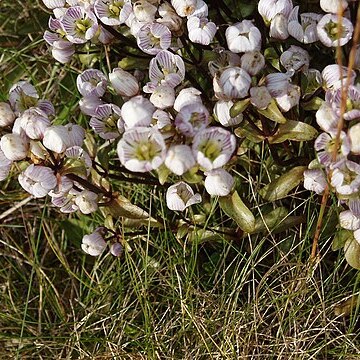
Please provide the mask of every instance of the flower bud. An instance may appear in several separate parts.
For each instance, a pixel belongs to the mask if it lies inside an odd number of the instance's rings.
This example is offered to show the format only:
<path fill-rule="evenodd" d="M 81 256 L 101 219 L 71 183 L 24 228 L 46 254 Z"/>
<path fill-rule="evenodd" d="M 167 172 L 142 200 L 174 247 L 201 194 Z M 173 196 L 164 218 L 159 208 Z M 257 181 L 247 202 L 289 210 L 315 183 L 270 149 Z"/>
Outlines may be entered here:
<path fill-rule="evenodd" d="M 29 147 L 29 144 L 25 137 L 18 134 L 10 133 L 12 134 L 7 134 L 3 136 L 0 141 L 0 147 L 6 158 L 12 161 L 22 160 L 26 158 Z"/>
<path fill-rule="evenodd" d="M 121 244 L 117 242 L 115 243 L 113 243 L 110 247 L 110 253 L 114 256 L 119 257 L 121 254 L 123 250 L 123 248 Z"/>
<path fill-rule="evenodd" d="M 84 252 L 92 256 L 98 256 L 104 251 L 106 247 L 106 243 L 102 235 L 102 228 L 97 228 L 94 232 L 90 234 L 83 237 L 81 247 Z"/>
<path fill-rule="evenodd" d="M 133 75 L 126 71 L 120 68 L 115 68 L 109 75 L 109 79 L 116 93 L 122 96 L 131 97 L 135 96 L 139 91 L 139 85 L 137 79 Z"/>
<path fill-rule="evenodd" d="M 11 108 L 9 104 L 4 102 L 0 102 L 0 128 L 3 127 L 7 126 L 12 125 L 15 119 L 15 115 Z"/>
<path fill-rule="evenodd" d="M 190 169 L 194 166 L 196 162 L 193 155 L 191 148 L 187 145 L 174 145 L 168 149 L 165 160 L 165 165 L 175 174 L 180 176 Z"/>
<path fill-rule="evenodd" d="M 154 111 L 156 110 L 149 100 L 140 95 L 133 97 L 122 105 L 121 112 L 122 116 L 127 128 L 130 128 L 140 126 L 146 126 L 150 125 Z"/>
<path fill-rule="evenodd" d="M 98 197 L 98 195 L 88 190 L 84 190 L 78 194 L 75 199 L 75 203 L 83 214 L 89 214 L 96 211 L 98 207 L 97 203 Z"/>
<path fill-rule="evenodd" d="M 174 88 L 167 85 L 160 85 L 155 88 L 155 89 L 150 98 L 151 103 L 157 108 L 160 109 L 165 109 L 173 106 L 173 105 L 175 101 L 175 92 Z"/>
<path fill-rule="evenodd" d="M 212 196 L 225 196 L 229 194 L 232 188 L 234 183 L 234 178 L 225 170 L 220 168 L 205 173 L 206 177 L 205 182 L 205 188 L 208 193 Z"/>

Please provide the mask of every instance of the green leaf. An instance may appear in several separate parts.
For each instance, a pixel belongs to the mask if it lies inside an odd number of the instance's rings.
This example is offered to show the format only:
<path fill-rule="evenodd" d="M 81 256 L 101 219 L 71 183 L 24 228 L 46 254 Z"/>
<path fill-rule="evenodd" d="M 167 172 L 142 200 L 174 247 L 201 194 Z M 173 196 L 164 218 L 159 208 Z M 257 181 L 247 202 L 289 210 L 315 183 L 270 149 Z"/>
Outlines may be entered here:
<path fill-rule="evenodd" d="M 260 114 L 273 121 L 282 124 L 286 124 L 287 120 L 283 115 L 278 107 L 277 103 L 273 98 L 270 103 L 266 109 L 256 109 L 256 111 Z"/>
<path fill-rule="evenodd" d="M 233 118 L 237 117 L 240 114 L 247 108 L 250 102 L 250 101 L 249 97 L 248 99 L 245 99 L 237 101 L 230 109 L 230 116 Z"/>
<path fill-rule="evenodd" d="M 314 139 L 318 133 L 316 129 L 310 125 L 299 121 L 289 120 L 284 124 L 280 125 L 276 133 L 272 136 L 268 138 L 269 143 L 272 144 L 279 143 L 283 142 L 287 140 L 300 141 L 308 141 Z"/>
<path fill-rule="evenodd" d="M 156 170 L 158 175 L 159 182 L 163 185 L 167 180 L 168 176 L 171 174 L 171 171 L 163 164 Z"/>
<path fill-rule="evenodd" d="M 353 232 L 353 231 L 348 230 L 344 229 L 340 229 L 335 235 L 332 242 L 332 250 L 335 251 L 336 251 L 344 247 L 347 241 L 352 240 L 354 239 Z"/>
<path fill-rule="evenodd" d="M 299 166 L 294 168 L 293 168 L 284 174 L 261 189 L 260 189 L 259 193 L 262 198 L 268 201 L 273 201 L 281 199 L 286 197 L 290 191 L 296 187 L 303 179 L 303 172 L 308 168 L 304 166 Z"/>
<path fill-rule="evenodd" d="M 254 143 L 258 143 L 262 142 L 265 138 L 265 137 L 261 135 L 247 123 L 244 123 L 239 127 L 234 130 L 235 135 L 240 138 L 245 138 L 249 140 Z"/>
<path fill-rule="evenodd" d="M 266 232 L 268 228 L 270 231 L 274 229 L 286 218 L 288 214 L 288 210 L 284 207 L 278 207 L 266 214 L 262 217 L 256 218 L 254 233 L 257 233 Z"/>
<path fill-rule="evenodd" d="M 356 269 L 360 270 L 360 246 L 357 241 L 353 238 L 354 239 L 348 239 L 346 242 L 344 247 L 345 257 L 349 265 Z"/>
<path fill-rule="evenodd" d="M 253 233 L 255 229 L 255 217 L 249 209 L 243 202 L 236 191 L 231 195 L 219 198 L 219 203 L 222 209 L 229 217 L 233 219 L 242 230 L 248 233 Z"/>
<path fill-rule="evenodd" d="M 324 101 L 324 100 L 319 97 L 313 97 L 312 99 L 306 102 L 302 102 L 301 105 L 302 109 L 308 111 L 312 110 L 314 111 L 319 109 Z"/>

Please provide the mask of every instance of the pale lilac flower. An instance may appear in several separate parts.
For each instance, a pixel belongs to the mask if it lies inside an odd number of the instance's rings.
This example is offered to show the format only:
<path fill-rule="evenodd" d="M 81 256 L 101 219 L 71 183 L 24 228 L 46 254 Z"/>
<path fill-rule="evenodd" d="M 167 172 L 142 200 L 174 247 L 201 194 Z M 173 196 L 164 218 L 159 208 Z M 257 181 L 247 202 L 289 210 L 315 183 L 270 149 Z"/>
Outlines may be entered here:
<path fill-rule="evenodd" d="M 354 194 L 360 191 L 360 165 L 352 161 L 347 160 L 341 164 L 333 169 L 331 176 L 331 185 L 335 188 L 337 193 L 345 196 Z"/>
<path fill-rule="evenodd" d="M 239 67 L 230 67 L 232 68 L 225 69 L 222 73 L 219 80 L 219 84 L 221 88 L 224 98 L 231 99 L 240 98 L 245 98 L 248 94 L 250 88 L 251 82 L 251 77 L 246 71 Z"/>
<path fill-rule="evenodd" d="M 161 51 L 169 48 L 171 44 L 171 33 L 169 29 L 165 25 L 158 23 L 147 23 L 141 27 L 136 36 L 137 40 L 138 47 L 143 51 L 151 55 L 155 55 Z"/>
<path fill-rule="evenodd" d="M 43 36 L 44 39 L 50 46 L 51 51 L 53 58 L 61 63 L 68 63 L 71 59 L 75 51 L 75 45 L 70 42 L 66 39 L 62 38 L 62 36 L 58 33 L 51 32 L 46 29 Z"/>
<path fill-rule="evenodd" d="M 55 188 L 57 184 L 57 180 L 53 170 L 47 167 L 32 164 L 26 168 L 26 170 L 19 174 L 18 179 L 19 183 L 25 190 L 36 198 L 41 198 L 46 196 L 49 192 L 51 190 Z"/>
<path fill-rule="evenodd" d="M 349 210 L 345 210 L 347 211 L 342 211 L 339 215 L 339 223 L 341 227 L 345 229 L 354 231 L 360 228 L 360 217 L 359 217 L 354 214 Z"/>
<path fill-rule="evenodd" d="M 192 15 L 195 11 L 197 3 L 197 0 L 171 0 L 171 3 L 175 10 L 177 14 L 181 17 L 186 17 Z"/>
<path fill-rule="evenodd" d="M 134 3 L 133 8 L 133 12 L 137 20 L 142 23 L 150 23 L 154 21 L 155 19 L 155 15 L 157 11 L 157 6 L 155 6 L 151 3 L 145 0 L 139 0 Z"/>
<path fill-rule="evenodd" d="M 97 228 L 94 232 L 90 234 L 83 237 L 81 247 L 84 252 L 92 256 L 99 256 L 105 249 L 107 245 L 103 237 L 103 228 Z"/>
<path fill-rule="evenodd" d="M 272 74 L 268 74 L 265 78 L 266 86 L 271 96 L 276 97 L 286 94 L 291 81 L 291 77 L 289 74 L 279 73 L 270 73 Z"/>
<path fill-rule="evenodd" d="M 200 18 L 196 16 L 192 16 L 187 20 L 187 24 L 188 34 L 190 41 L 204 45 L 208 45 L 212 42 L 217 30 L 217 26 L 206 18 Z"/>
<path fill-rule="evenodd" d="M 141 95 L 136 96 L 131 98 L 131 99 L 124 103 L 121 109 L 121 114 L 127 128 L 131 128 L 139 126 L 147 126 L 151 124 L 153 114 L 156 109 L 150 101 Z"/>
<path fill-rule="evenodd" d="M 87 97 L 101 97 L 105 94 L 107 87 L 107 79 L 105 75 L 99 70 L 95 69 L 89 69 L 82 72 L 77 78 L 77 86 L 78 90 L 82 96 Z"/>
<path fill-rule="evenodd" d="M 276 97 L 275 99 L 281 110 L 285 112 L 289 111 L 292 107 L 297 106 L 299 103 L 301 94 L 301 90 L 299 86 L 295 85 L 289 84 L 287 88 L 287 89 L 286 93 Z"/>
<path fill-rule="evenodd" d="M 259 109 L 264 110 L 267 108 L 270 103 L 272 99 L 272 97 L 269 92 L 266 86 L 261 86 L 259 87 L 252 87 L 250 90 L 250 101 L 252 105 Z"/>
<path fill-rule="evenodd" d="M 225 34 L 229 50 L 235 53 L 246 52 L 260 50 L 261 46 L 261 34 L 258 28 L 249 20 L 243 20 L 243 21 L 230 26 L 226 30 Z"/>
<path fill-rule="evenodd" d="M 207 18 L 208 16 L 208 7 L 206 3 L 202 0 L 197 0 L 196 3 L 194 12 L 190 15 L 187 16 L 188 20 L 190 17 Z"/>
<path fill-rule="evenodd" d="M 80 6 L 75 6 L 67 9 L 67 10 L 61 20 L 61 24 L 63 29 L 65 33 L 66 38 L 71 42 L 75 44 L 81 44 L 85 43 L 90 40 L 94 37 L 98 29 L 97 19 L 95 15 L 92 11 Z"/>
<path fill-rule="evenodd" d="M 166 202 L 167 206 L 170 210 L 177 211 L 184 211 L 188 207 L 195 204 L 200 203 L 202 199 L 200 194 L 195 194 L 191 187 L 187 184 L 185 182 L 181 181 L 169 187 L 166 194 Z"/>
<path fill-rule="evenodd" d="M 20 135 L 24 133 L 31 139 L 35 140 L 43 138 L 45 130 L 49 127 L 51 123 L 47 116 L 45 112 L 38 108 L 34 107 L 26 110 L 15 120 L 12 132 Z"/>
<path fill-rule="evenodd" d="M 300 42 L 307 44 L 315 42 L 318 40 L 318 36 L 316 28 L 319 21 L 322 17 L 322 15 L 314 13 L 306 13 L 300 14 L 300 23 L 298 19 L 299 17 L 298 13 L 299 11 L 299 6 L 295 6 L 291 12 L 288 19 L 289 23 L 288 24 L 288 31 L 290 35 Z"/>
<path fill-rule="evenodd" d="M 104 104 L 97 107 L 95 111 L 95 115 L 91 118 L 89 124 L 95 132 L 103 139 L 114 139 L 120 136 L 124 131 L 124 122 L 121 116 L 121 109 L 117 105 L 111 104 Z"/>
<path fill-rule="evenodd" d="M 16 114 L 18 114 L 29 108 L 37 105 L 39 100 L 39 96 L 34 86 L 26 81 L 19 81 L 10 88 L 9 93 L 9 101 L 12 108 Z"/>
<path fill-rule="evenodd" d="M 164 140 L 160 132 L 153 128 L 139 127 L 126 130 L 117 146 L 117 150 L 120 161 L 127 169 L 136 172 L 147 172 L 158 168 L 164 161 L 166 152 L 166 148 Z"/>
<path fill-rule="evenodd" d="M 118 257 L 122 254 L 123 250 L 123 248 L 121 244 L 117 242 L 112 244 L 111 244 L 110 248 L 110 252 L 113 256 Z"/>
<path fill-rule="evenodd" d="M 208 171 L 221 167 L 229 161 L 236 147 L 236 141 L 235 136 L 225 129 L 216 127 L 205 128 L 203 131 L 197 133 L 194 138 L 192 147 L 195 158 L 201 167 Z"/>
<path fill-rule="evenodd" d="M 112 26 L 117 26 L 124 23 L 129 16 L 132 11 L 132 6 L 130 1 L 126 0 L 96 0 L 94 4 L 94 11 L 96 15 L 100 20 L 104 24 Z"/>
<path fill-rule="evenodd" d="M 150 97 L 150 101 L 156 108 L 161 109 L 165 109 L 173 106 L 173 105 L 175 101 L 175 92 L 174 88 L 169 86 L 170 85 L 160 85 L 155 88 Z"/>
<path fill-rule="evenodd" d="M 323 81 L 323 85 L 325 89 L 335 89 L 340 88 L 347 83 L 348 79 L 347 80 L 348 69 L 347 67 L 336 64 L 326 66 L 321 73 Z M 355 71 L 351 70 L 351 73 L 349 83 L 351 85 L 353 85 L 356 77 Z"/>
<path fill-rule="evenodd" d="M 188 137 L 193 137 L 197 133 L 202 130 L 206 128 L 209 123 L 209 113 L 206 107 L 200 103 L 194 103 L 189 105 L 183 106 L 180 111 L 177 115 L 175 119 L 175 125 L 179 132 Z"/>
<path fill-rule="evenodd" d="M 234 126 L 240 124 L 243 119 L 243 114 L 241 113 L 234 118 L 230 116 L 230 110 L 234 104 L 235 103 L 231 100 L 220 100 L 215 103 L 213 112 L 216 118 L 222 125 L 227 127 Z"/>
<path fill-rule="evenodd" d="M 271 20 L 269 33 L 270 37 L 280 40 L 285 40 L 289 37 L 288 26 L 288 17 L 282 14 L 278 14 Z"/>
<path fill-rule="evenodd" d="M 109 78 L 110 82 L 116 93 L 122 96 L 128 97 L 132 97 L 138 94 L 139 90 L 139 84 L 137 79 L 130 73 L 120 68 L 115 68 L 109 74 Z"/>
<path fill-rule="evenodd" d="M 51 201 L 53 205 L 59 208 L 60 208 L 60 212 L 65 213 L 73 213 L 77 211 L 78 207 L 75 203 L 75 199 L 78 194 L 80 192 L 72 188 L 73 184 L 70 180 L 68 180 L 71 184 L 71 188 L 62 188 L 61 190 L 57 191 L 51 190 L 48 195 L 50 195 L 52 199 Z M 60 178 L 64 179 L 68 179 L 65 175 Z"/>
<path fill-rule="evenodd" d="M 344 17 L 339 20 L 338 16 L 333 14 L 325 14 L 322 18 L 317 25 L 317 32 L 319 40 L 327 47 L 331 47 L 342 46 L 349 42 L 352 37 L 353 31 L 353 26 L 351 21 Z M 339 30 L 339 21 L 340 23 L 340 33 Z"/>
<path fill-rule="evenodd" d="M 360 124 L 359 122 L 350 127 L 350 128 L 348 131 L 348 136 L 350 140 L 351 146 L 351 152 L 357 155 L 360 155 Z"/>
<path fill-rule="evenodd" d="M 241 63 L 240 67 L 252 76 L 256 75 L 264 68 L 265 64 L 265 59 L 263 55 L 262 55 L 260 51 L 250 51 L 252 52 L 247 52 L 241 56 Z"/>
<path fill-rule="evenodd" d="M 26 158 L 29 148 L 29 141 L 25 136 L 13 133 L 2 136 L 0 142 L 0 148 L 7 159 L 14 161 L 22 160 Z"/>
<path fill-rule="evenodd" d="M 335 144 L 336 132 L 331 132 L 329 133 L 321 133 L 315 141 L 314 147 L 317 152 L 317 155 L 320 163 L 328 167 L 332 162 L 332 158 Z M 336 160 L 337 162 L 345 158 L 349 154 L 350 150 L 350 141 L 343 130 L 340 135 L 339 148 L 337 151 L 337 156 Z"/>
<path fill-rule="evenodd" d="M 181 90 L 177 96 L 173 105 L 174 109 L 178 112 L 180 112 L 181 108 L 187 105 L 193 104 L 194 103 L 198 103 L 202 104 L 201 96 L 201 91 L 197 90 L 196 88 L 190 87 L 191 88 L 186 88 Z"/>
<path fill-rule="evenodd" d="M 289 49 L 283 52 L 280 57 L 280 62 L 284 68 L 288 71 L 300 71 L 298 70 L 304 71 L 308 70 L 309 66 L 310 57 L 308 52 L 299 46 L 291 45 Z"/>
<path fill-rule="evenodd" d="M 360 118 L 360 87 L 351 85 L 348 88 L 346 100 L 346 106 L 345 111 L 343 115 L 344 119 L 349 121 L 354 120 Z M 331 105 L 337 116 L 340 116 L 341 108 L 341 103 L 342 91 L 341 87 L 331 91 L 327 91 L 325 96 L 325 100 Z"/>
<path fill-rule="evenodd" d="M 9 104 L 4 102 L 0 102 L 0 128 L 3 127 L 5 127 L 13 124 L 15 120 L 16 117 L 14 113 Z"/>
<path fill-rule="evenodd" d="M 68 124 L 64 126 L 62 125 L 52 126 L 48 127 L 45 131 L 43 141 L 43 145 L 49 150 L 53 151 L 57 153 L 62 153 L 68 148 L 74 146 L 82 146 L 84 140 L 85 134 L 85 130 L 78 125 L 72 124 Z"/>
<path fill-rule="evenodd" d="M 159 130 L 168 130 L 172 130 L 173 126 L 173 119 L 169 113 L 165 111 L 157 109 L 153 114 L 152 119 L 153 119 L 152 126 L 158 129 Z"/>
<path fill-rule="evenodd" d="M 97 107 L 106 103 L 98 97 L 96 96 L 87 96 L 80 99 L 79 104 L 80 109 L 83 114 L 90 116 L 95 116 Z"/>
<path fill-rule="evenodd" d="M 63 7 L 65 6 L 66 0 L 42 0 L 42 1 L 47 8 L 52 9 Z"/>
<path fill-rule="evenodd" d="M 181 144 L 179 145 L 174 145 L 169 148 L 166 155 L 165 162 L 166 167 L 171 170 L 175 174 L 181 176 L 187 171 L 191 169 L 196 163 L 190 146 Z"/>
<path fill-rule="evenodd" d="M 179 36 L 183 33 L 183 29 L 182 28 L 183 22 L 182 18 L 178 15 L 174 9 L 169 3 L 165 1 L 158 7 L 158 12 L 161 18 L 157 18 L 156 21 L 168 27 L 168 28 L 172 33 L 175 36 Z"/>
<path fill-rule="evenodd" d="M 7 158 L 1 149 L 1 146 L 0 148 L 0 181 L 2 181 L 6 179 L 9 173 L 11 167 L 12 161 Z"/>
<path fill-rule="evenodd" d="M 324 101 L 316 113 L 316 120 L 321 129 L 326 132 L 337 131 L 337 129 L 339 118 L 335 113 L 330 103 Z"/>
<path fill-rule="evenodd" d="M 98 208 L 97 199 L 98 201 L 98 195 L 95 193 L 88 190 L 83 190 L 77 195 L 76 196 L 74 201 L 75 203 L 83 214 L 89 214 L 95 212 Z"/>
<path fill-rule="evenodd" d="M 258 4 L 258 11 L 259 13 L 263 18 L 265 22 L 269 22 L 269 21 L 273 20 L 276 15 L 281 14 L 285 16 L 286 17 L 288 17 L 293 7 L 292 1 L 290 0 L 260 0 Z"/>
<path fill-rule="evenodd" d="M 228 50 L 222 49 L 224 48 L 215 49 L 215 51 L 217 55 L 216 59 L 214 60 L 209 61 L 208 66 L 210 72 L 213 77 L 217 75 L 220 71 L 225 69 L 229 67 L 241 67 L 241 57 L 238 55 Z"/>
<path fill-rule="evenodd" d="M 227 171 L 222 168 L 218 168 L 207 172 L 205 172 L 206 177 L 204 182 L 206 191 L 212 196 L 227 196 L 230 192 L 234 184 L 234 179 Z"/>
<path fill-rule="evenodd" d="M 185 76 L 185 67 L 184 63 L 182 59 L 179 55 L 175 55 L 170 52 L 166 50 L 162 50 L 150 61 L 149 68 L 149 77 L 151 82 L 157 84 L 167 84 L 170 86 L 176 87 L 178 85 L 184 80 Z"/>
<path fill-rule="evenodd" d="M 309 170 L 305 170 L 303 175 L 304 177 L 304 188 L 308 190 L 313 191 L 318 195 L 322 194 L 325 189 L 327 185 L 327 182 L 325 174 L 323 170 L 319 169 L 307 169 Z"/>
<path fill-rule="evenodd" d="M 321 9 L 325 12 L 336 14 L 338 13 L 339 9 L 340 8 L 343 12 L 348 6 L 348 2 L 345 0 L 320 0 L 320 5 Z"/>

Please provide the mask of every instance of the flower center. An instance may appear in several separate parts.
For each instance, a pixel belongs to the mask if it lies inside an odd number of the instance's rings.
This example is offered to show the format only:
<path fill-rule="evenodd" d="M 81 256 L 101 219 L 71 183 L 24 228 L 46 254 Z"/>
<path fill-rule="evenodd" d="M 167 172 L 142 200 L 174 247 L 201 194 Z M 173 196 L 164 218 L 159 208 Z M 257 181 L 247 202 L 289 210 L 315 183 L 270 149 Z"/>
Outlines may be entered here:
<path fill-rule="evenodd" d="M 80 19 L 76 21 L 76 30 L 78 34 L 85 34 L 88 29 L 91 28 L 92 24 L 90 20 L 91 19 L 83 18 L 85 19 Z"/>
<path fill-rule="evenodd" d="M 205 156 L 207 158 L 211 161 L 214 161 L 221 153 L 222 148 L 221 147 L 219 143 L 219 139 L 218 141 L 214 140 L 207 140 L 201 145 L 200 145 L 199 149 Z"/>
<path fill-rule="evenodd" d="M 148 142 L 143 142 L 138 145 L 135 152 L 135 156 L 138 160 L 143 161 L 149 161 L 153 159 L 157 154 L 158 150 L 154 144 L 147 141 Z"/>

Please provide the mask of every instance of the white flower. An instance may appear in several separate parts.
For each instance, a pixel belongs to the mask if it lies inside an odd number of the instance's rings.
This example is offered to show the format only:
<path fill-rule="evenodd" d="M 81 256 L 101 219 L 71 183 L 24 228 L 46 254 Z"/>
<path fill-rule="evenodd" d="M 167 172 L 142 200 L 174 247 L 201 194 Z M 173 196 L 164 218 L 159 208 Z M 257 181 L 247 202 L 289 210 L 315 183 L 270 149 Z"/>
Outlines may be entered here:
<path fill-rule="evenodd" d="M 339 118 L 338 117 L 333 110 L 331 105 L 327 102 L 323 102 L 319 109 L 317 110 L 316 115 L 316 119 L 317 123 L 323 131 L 327 132 L 332 131 L 337 131 L 337 126 Z"/>
<path fill-rule="evenodd" d="M 207 109 L 203 104 L 199 103 L 195 103 L 193 104 L 187 105 L 181 108 L 180 112 L 177 115 L 175 119 L 175 125 L 179 132 L 186 136 L 191 137 L 200 131 L 206 128 L 209 123 L 209 113 Z"/>
<path fill-rule="evenodd" d="M 190 146 L 186 145 L 174 145 L 169 148 L 166 155 L 165 161 L 165 165 L 175 174 L 181 176 L 187 171 L 191 169 L 196 163 Z"/>
<path fill-rule="evenodd" d="M 98 208 L 97 199 L 98 201 L 98 195 L 95 193 L 88 190 L 82 190 L 75 198 L 75 203 L 83 214 L 89 214 L 96 211 Z"/>
<path fill-rule="evenodd" d="M 304 172 L 304 188 L 308 190 L 313 191 L 320 195 L 321 194 L 322 194 L 325 189 L 327 185 L 326 177 L 323 170 L 319 169 L 310 169 L 305 171 Z"/>
<path fill-rule="evenodd" d="M 122 117 L 125 123 L 127 128 L 131 128 L 139 126 L 147 126 L 151 124 L 153 114 L 156 109 L 150 101 L 141 95 L 133 97 L 123 104 L 121 111 Z"/>
<path fill-rule="evenodd" d="M 0 181 L 2 181 L 6 179 L 9 173 L 11 167 L 12 161 L 10 160 L 6 157 L 0 147 Z"/>
<path fill-rule="evenodd" d="M 200 194 L 194 194 L 194 192 L 190 186 L 184 182 L 181 181 L 169 187 L 166 194 L 166 200 L 167 206 L 170 210 L 177 211 L 184 211 L 188 207 L 194 204 L 201 203 L 202 199 Z"/>
<path fill-rule="evenodd" d="M 277 103 L 281 109 L 281 110 L 285 112 L 289 111 L 292 107 L 296 106 L 300 103 L 299 102 L 301 94 L 301 91 L 299 86 L 290 84 L 287 88 L 287 92 L 275 98 Z"/>
<path fill-rule="evenodd" d="M 323 17 L 319 14 L 313 13 L 304 13 L 300 15 L 300 23 L 298 19 L 299 6 L 295 6 L 291 12 L 289 16 L 288 31 L 290 35 L 300 42 L 307 44 L 315 42 L 318 40 L 318 35 L 316 29 L 317 24 L 319 20 Z"/>
<path fill-rule="evenodd" d="M 289 49 L 282 53 L 280 57 L 280 62 L 287 71 L 299 71 L 297 70 L 306 71 L 309 67 L 309 62 L 310 60 L 309 53 L 305 50 L 298 46 L 292 45 L 291 45 Z"/>
<path fill-rule="evenodd" d="M 46 196 L 51 190 L 55 188 L 57 184 L 57 180 L 53 170 L 47 167 L 31 164 L 18 176 L 18 180 L 20 184 L 25 190 L 36 198 L 41 198 Z"/>
<path fill-rule="evenodd" d="M 39 96 L 34 86 L 26 81 L 20 81 L 13 85 L 9 91 L 9 101 L 12 109 L 18 114 L 27 109 L 31 107 L 36 106 L 39 100 Z"/>
<path fill-rule="evenodd" d="M 243 114 L 241 113 L 234 118 L 233 119 L 230 115 L 230 110 L 234 103 L 232 100 L 220 100 L 215 103 L 214 110 L 214 114 L 216 118 L 222 125 L 227 127 L 232 126 L 238 125 L 243 119 Z"/>
<path fill-rule="evenodd" d="M 345 210 L 347 211 L 342 211 L 339 215 L 339 223 L 341 227 L 345 229 L 354 231 L 360 228 L 360 218 L 353 214 L 350 210 Z"/>
<path fill-rule="evenodd" d="M 221 75 L 219 80 L 219 84 L 222 90 L 224 97 L 230 99 L 240 98 L 245 98 L 248 94 L 249 89 L 251 84 L 251 77 L 246 71 L 239 67 L 232 67 L 224 70 Z"/>
<path fill-rule="evenodd" d="M 234 183 L 234 178 L 225 170 L 221 168 L 204 173 L 206 174 L 205 182 L 205 188 L 208 193 L 212 196 L 225 196 L 229 194 L 232 188 Z"/>
<path fill-rule="evenodd" d="M 106 243 L 104 239 L 102 234 L 103 230 L 102 228 L 97 228 L 94 232 L 90 234 L 83 237 L 81 247 L 84 252 L 92 256 L 98 256 L 104 251 L 106 247 Z"/>
<path fill-rule="evenodd" d="M 166 85 L 158 85 L 153 92 L 150 97 L 150 101 L 156 108 L 161 109 L 165 109 L 173 106 L 173 105 L 175 101 L 175 91 L 173 87 Z"/>
<path fill-rule="evenodd" d="M 345 84 L 346 84 L 348 80 L 347 76 L 348 72 L 348 68 L 344 66 L 341 66 L 337 64 L 332 64 L 327 66 L 323 69 L 321 74 L 323 81 L 323 85 L 325 89 L 330 89 L 335 90 L 333 89 L 341 88 Z M 353 86 L 356 76 L 355 71 L 351 70 L 350 75 L 349 84 Z"/>
<path fill-rule="evenodd" d="M 360 188 L 360 165 L 352 161 L 347 160 L 334 168 L 331 175 L 331 185 L 335 187 L 337 193 L 346 196 L 354 194 L 359 192 Z"/>
<path fill-rule="evenodd" d="M 351 152 L 357 155 L 360 155 L 360 123 L 357 123 L 350 127 L 350 128 L 348 131 L 348 136 L 350 140 L 351 144 Z"/>
<path fill-rule="evenodd" d="M 50 126 L 50 121 L 47 116 L 45 112 L 38 108 L 29 108 L 22 113 L 19 118 L 15 120 L 13 128 L 13 133 L 16 133 L 20 135 L 24 133 L 31 139 L 35 140 L 43 138 L 45 130 Z"/>
<path fill-rule="evenodd" d="M 290 0 L 260 0 L 258 4 L 258 10 L 259 14 L 263 17 L 265 22 L 268 22 L 274 19 L 275 16 L 279 14 L 284 15 L 285 17 L 289 16 L 290 13 L 293 7 L 292 1 Z"/>
<path fill-rule="evenodd" d="M 167 26 L 174 36 L 179 36 L 183 33 L 183 29 L 182 28 L 183 22 L 182 18 L 178 15 L 174 9 L 169 3 L 165 1 L 165 2 L 161 4 L 158 8 L 158 12 L 161 18 L 156 19 L 156 21 L 163 24 Z"/>
<path fill-rule="evenodd" d="M 99 98 L 100 97 L 94 96 L 87 96 L 79 100 L 79 106 L 82 113 L 89 116 L 94 116 L 96 112 L 96 108 L 100 105 L 102 105 L 106 103 Z"/>
<path fill-rule="evenodd" d="M 272 74 L 268 74 L 265 78 L 266 82 L 266 86 L 271 96 L 276 97 L 286 94 L 291 81 L 291 77 L 289 74 L 279 73 L 270 73 Z"/>
<path fill-rule="evenodd" d="M 0 128 L 3 127 L 7 126 L 12 125 L 15 119 L 15 115 L 11 108 L 9 104 L 4 102 L 0 102 Z"/>
<path fill-rule="evenodd" d="M 102 97 L 107 89 L 107 79 L 105 75 L 99 70 L 95 69 L 89 69 L 82 72 L 77 78 L 77 86 L 78 90 L 82 96 L 87 97 L 87 96 L 92 97 Z"/>
<path fill-rule="evenodd" d="M 197 0 L 171 0 L 171 3 L 175 10 L 177 14 L 181 17 L 185 17 L 189 16 L 193 14 L 196 8 Z"/>
<path fill-rule="evenodd" d="M 171 44 L 171 33 L 169 29 L 165 25 L 158 23 L 148 23 L 142 26 L 136 34 L 137 42 L 139 48 L 146 53 L 151 55 L 155 55 L 161 51 L 169 48 Z"/>
<path fill-rule="evenodd" d="M 180 112 L 181 108 L 187 105 L 193 104 L 194 103 L 198 103 L 202 104 L 202 101 L 200 95 L 201 95 L 201 91 L 197 90 L 196 88 L 190 87 L 191 88 L 186 88 L 181 90 L 177 96 L 173 105 L 174 109 L 178 112 Z"/>
<path fill-rule="evenodd" d="M 52 9 L 58 8 L 60 7 L 64 7 L 66 2 L 65 0 L 42 0 L 42 1 L 47 8 Z"/>
<path fill-rule="evenodd" d="M 216 26 L 213 22 L 209 22 L 207 18 L 199 18 L 196 16 L 191 16 L 187 21 L 188 34 L 190 41 L 204 45 L 208 45 L 212 42 L 217 30 Z"/>
<path fill-rule="evenodd" d="M 280 40 L 285 40 L 289 37 L 288 26 L 288 18 L 282 14 L 277 14 L 272 20 L 270 24 L 270 29 L 269 33 L 270 37 Z"/>
<path fill-rule="evenodd" d="M 25 137 L 18 134 L 10 133 L 12 134 L 7 134 L 1 137 L 0 144 L 0 148 L 7 159 L 14 161 L 22 160 L 26 158 L 29 148 L 29 142 Z"/>
<path fill-rule="evenodd" d="M 165 142 L 160 132 L 153 128 L 139 127 L 126 130 L 117 146 L 117 150 L 120 161 L 127 169 L 136 172 L 147 172 L 157 168 L 164 162 L 166 150 Z"/>
<path fill-rule="evenodd" d="M 113 87 L 117 94 L 128 97 L 132 97 L 138 94 L 139 90 L 139 85 L 137 79 L 133 75 L 126 71 L 120 68 L 114 68 L 112 72 L 109 75 L 109 79 Z"/>
<path fill-rule="evenodd" d="M 124 0 L 126 1 L 110 0 L 96 0 L 94 4 L 94 11 L 96 15 L 100 20 L 104 24 L 112 26 L 116 26 L 124 23 L 132 11 L 131 1 Z"/>
<path fill-rule="evenodd" d="M 252 52 L 247 52 L 241 56 L 241 64 L 240 67 L 252 76 L 256 75 L 264 68 L 265 64 L 265 60 L 264 56 L 259 52 L 261 51 L 250 51 Z"/>
<path fill-rule="evenodd" d="M 317 24 L 317 31 L 319 39 L 325 46 L 330 47 L 342 46 L 349 42 L 352 37 L 353 31 L 353 26 L 351 21 L 344 17 L 339 20 L 338 16 L 333 14 L 325 14 Z"/>
<path fill-rule="evenodd" d="M 133 8 L 133 12 L 135 16 L 135 17 L 139 22 L 146 23 L 150 23 L 154 21 L 156 12 L 157 12 L 157 7 L 145 0 L 139 0 L 134 3 Z"/>
<path fill-rule="evenodd" d="M 261 46 L 261 34 L 258 28 L 254 26 L 252 22 L 248 20 L 242 20 L 244 21 L 235 24 L 227 28 L 225 34 L 229 50 L 235 53 L 243 52 L 247 52 L 251 51 L 260 50 Z"/>
<path fill-rule="evenodd" d="M 339 9 L 339 8 L 343 11 L 347 8 L 348 4 L 349 3 L 345 0 L 320 0 L 320 5 L 321 9 L 325 12 L 336 14 L 338 13 Z"/>
<path fill-rule="evenodd" d="M 236 141 L 235 136 L 225 129 L 218 127 L 205 128 L 203 131 L 197 133 L 194 138 L 192 148 L 194 155 L 199 165 L 204 169 L 209 171 L 223 166 L 229 161 L 236 147 Z"/>

